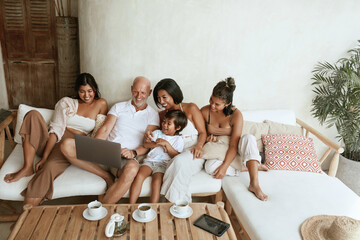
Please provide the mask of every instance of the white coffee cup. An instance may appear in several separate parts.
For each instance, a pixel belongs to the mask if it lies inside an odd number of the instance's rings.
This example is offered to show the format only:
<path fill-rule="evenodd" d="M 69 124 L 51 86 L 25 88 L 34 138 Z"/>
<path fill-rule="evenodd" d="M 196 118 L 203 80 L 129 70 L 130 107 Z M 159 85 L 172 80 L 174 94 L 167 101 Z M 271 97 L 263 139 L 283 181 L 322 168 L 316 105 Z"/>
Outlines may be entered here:
<path fill-rule="evenodd" d="M 102 203 L 96 200 L 91 202 L 88 205 L 88 212 L 91 216 L 95 217 L 99 216 L 102 210 Z"/>
<path fill-rule="evenodd" d="M 152 210 L 151 205 L 147 203 L 143 203 L 138 206 L 138 214 L 140 218 L 146 219 L 152 216 L 151 215 Z"/>
<path fill-rule="evenodd" d="M 175 203 L 175 204 L 173 208 L 174 211 L 179 214 L 182 215 L 187 213 L 189 209 L 188 210 L 189 206 L 189 202 L 185 200 L 177 200 Z"/>

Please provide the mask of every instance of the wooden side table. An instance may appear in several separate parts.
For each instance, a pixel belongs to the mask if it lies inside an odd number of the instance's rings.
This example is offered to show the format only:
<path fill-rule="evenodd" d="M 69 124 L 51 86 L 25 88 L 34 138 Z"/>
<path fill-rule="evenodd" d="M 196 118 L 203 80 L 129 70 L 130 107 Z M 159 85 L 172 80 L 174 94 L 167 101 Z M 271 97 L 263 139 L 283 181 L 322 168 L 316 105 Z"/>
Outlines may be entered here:
<path fill-rule="evenodd" d="M 137 204 L 103 204 L 108 211 L 107 216 L 99 221 L 89 221 L 83 218 L 82 214 L 88 205 L 43 206 L 33 207 L 29 206 L 25 206 L 22 214 L 15 225 L 13 230 L 9 236 L 9 240 L 18 239 L 34 239 L 38 240 L 45 239 L 49 239 L 53 240 L 60 239 L 110 239 L 105 236 L 104 231 L 111 215 L 116 212 L 124 216 L 129 225 L 126 234 L 120 237 L 114 239 L 123 239 L 138 240 L 143 239 L 147 240 L 151 239 L 182 240 L 191 239 L 195 240 L 216 239 L 222 239 L 237 240 L 232 225 L 221 238 L 219 238 L 201 229 L 194 226 L 193 223 L 198 217 L 205 213 L 231 224 L 228 216 L 223 207 L 224 203 L 220 202 L 218 204 L 200 203 L 190 203 L 193 213 L 189 218 L 183 219 L 176 218 L 170 214 L 170 207 L 174 204 L 170 203 L 164 203 L 152 204 L 153 209 L 157 212 L 157 216 L 153 221 L 146 223 L 140 223 L 135 221 L 131 215 L 133 211 L 137 209 Z"/>

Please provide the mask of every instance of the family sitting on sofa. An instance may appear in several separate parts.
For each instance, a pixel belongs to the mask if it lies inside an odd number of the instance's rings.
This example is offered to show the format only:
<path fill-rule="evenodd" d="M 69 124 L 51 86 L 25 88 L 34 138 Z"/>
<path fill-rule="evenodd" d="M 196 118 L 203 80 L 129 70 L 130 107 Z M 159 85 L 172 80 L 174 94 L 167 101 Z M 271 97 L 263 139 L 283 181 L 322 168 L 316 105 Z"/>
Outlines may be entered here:
<path fill-rule="evenodd" d="M 158 202 L 161 193 L 170 203 L 180 199 L 191 201 L 191 195 L 189 188 L 191 177 L 204 167 L 203 147 L 206 142 L 216 142 L 219 136 L 230 136 L 229 146 L 223 161 L 215 159 L 206 159 L 205 170 L 215 178 L 222 179 L 225 175 L 236 176 L 240 171 L 230 166 L 238 152 L 250 176 L 249 191 L 253 192 L 260 200 L 267 201 L 267 196 L 261 190 L 258 180 L 258 171 L 268 169 L 260 163 L 261 159 L 255 137 L 251 135 L 241 136 L 243 125 L 242 113 L 232 105 L 235 86 L 234 79 L 228 78 L 220 82 L 214 87 L 209 104 L 200 109 L 193 103 L 183 103 L 183 94 L 177 83 L 172 79 L 163 79 L 156 84 L 153 95 L 156 106 L 164 108 L 159 113 L 146 103 L 152 92 L 149 79 L 136 76 L 131 87 L 132 98 L 128 101 L 117 103 L 108 112 L 107 101 L 101 97 L 96 81 L 90 73 L 81 73 L 76 80 L 77 97 L 72 98 L 64 97 L 57 103 L 49 128 L 40 113 L 35 110 L 28 112 L 24 118 L 20 131 L 23 143 L 24 165 L 18 172 L 6 174 L 4 181 L 10 183 L 34 173 L 33 167 L 35 155 L 42 156 L 40 161 L 35 166 L 35 174 L 22 194 L 25 198 L 24 204 L 39 205 L 43 200 L 52 198 L 54 181 L 71 163 L 101 177 L 106 181 L 108 188 L 102 200 L 103 203 L 117 203 L 130 188 L 130 203 L 136 202 L 145 178 L 152 175 L 152 186 L 151 202 Z M 95 138 L 121 143 L 123 160 L 121 168 L 108 171 L 108 167 L 77 159 L 74 134 L 86 135 L 94 130 L 96 119 L 99 114 L 107 114 L 105 122 L 96 133 Z M 147 159 L 141 161 L 148 152 Z M 117 177 L 115 183 L 113 175 Z"/>

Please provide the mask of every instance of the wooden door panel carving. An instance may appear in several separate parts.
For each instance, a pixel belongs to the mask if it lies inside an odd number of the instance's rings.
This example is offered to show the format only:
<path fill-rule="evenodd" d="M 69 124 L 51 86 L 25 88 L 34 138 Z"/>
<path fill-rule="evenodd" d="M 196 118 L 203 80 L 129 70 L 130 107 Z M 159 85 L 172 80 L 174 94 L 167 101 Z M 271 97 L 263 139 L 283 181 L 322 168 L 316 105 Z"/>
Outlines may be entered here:
<path fill-rule="evenodd" d="M 22 0 L 4 0 L 3 7 L 5 38 L 6 36 L 6 47 L 8 58 L 24 58 L 28 57 L 28 44 L 26 38 L 26 23 L 25 18 L 26 18 L 25 14 L 26 10 Z"/>
<path fill-rule="evenodd" d="M 30 0 L 30 6 L 28 11 L 30 17 L 29 26 L 31 33 L 32 31 L 31 38 L 31 48 L 32 50 L 31 57 L 43 59 L 54 59 L 54 41 L 52 38 L 52 32 L 53 28 L 51 28 L 51 15 L 49 14 L 51 10 L 50 8 L 51 2 L 47 0 Z"/>
<path fill-rule="evenodd" d="M 30 69 L 30 64 L 27 62 L 9 62 L 8 66 L 9 68 L 9 77 L 11 89 L 11 93 L 10 93 L 12 97 L 14 105 L 18 105 L 24 102 L 24 101 L 30 104 L 31 106 L 32 102 L 32 95 L 29 91 L 30 88 L 31 90 Z"/>
<path fill-rule="evenodd" d="M 47 108 L 54 108 L 54 102 L 56 101 L 56 97 L 54 93 L 53 89 L 55 89 L 55 81 L 52 80 L 55 79 L 55 63 L 34 63 L 31 65 L 31 69 L 32 95 L 34 96 L 32 100 L 33 101 L 32 105 Z"/>
<path fill-rule="evenodd" d="M 38 107 L 42 107 L 53 108 L 56 102 L 57 56 L 56 52 L 55 31 L 55 8 L 53 0 L 1 0 L 0 3 L 0 29 L 0 39 L 2 44 L 2 48 L 6 81 L 8 94 L 8 99 L 10 108 L 15 108 L 22 103 Z"/>

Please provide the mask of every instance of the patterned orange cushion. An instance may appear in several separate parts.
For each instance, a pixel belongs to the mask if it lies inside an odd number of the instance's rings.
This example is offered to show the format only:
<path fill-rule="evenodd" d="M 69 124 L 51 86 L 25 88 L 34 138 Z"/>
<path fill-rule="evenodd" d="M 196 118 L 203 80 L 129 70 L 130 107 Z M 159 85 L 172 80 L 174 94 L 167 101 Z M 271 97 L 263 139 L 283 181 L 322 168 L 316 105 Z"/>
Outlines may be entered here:
<path fill-rule="evenodd" d="M 313 140 L 310 138 L 303 137 L 298 135 L 278 134 L 270 134 L 266 135 L 262 135 L 262 139 L 264 144 L 265 154 L 265 164 L 269 169 L 278 170 L 288 170 L 301 171 L 314 172 L 321 173 L 320 163 L 318 161 L 314 147 Z"/>

